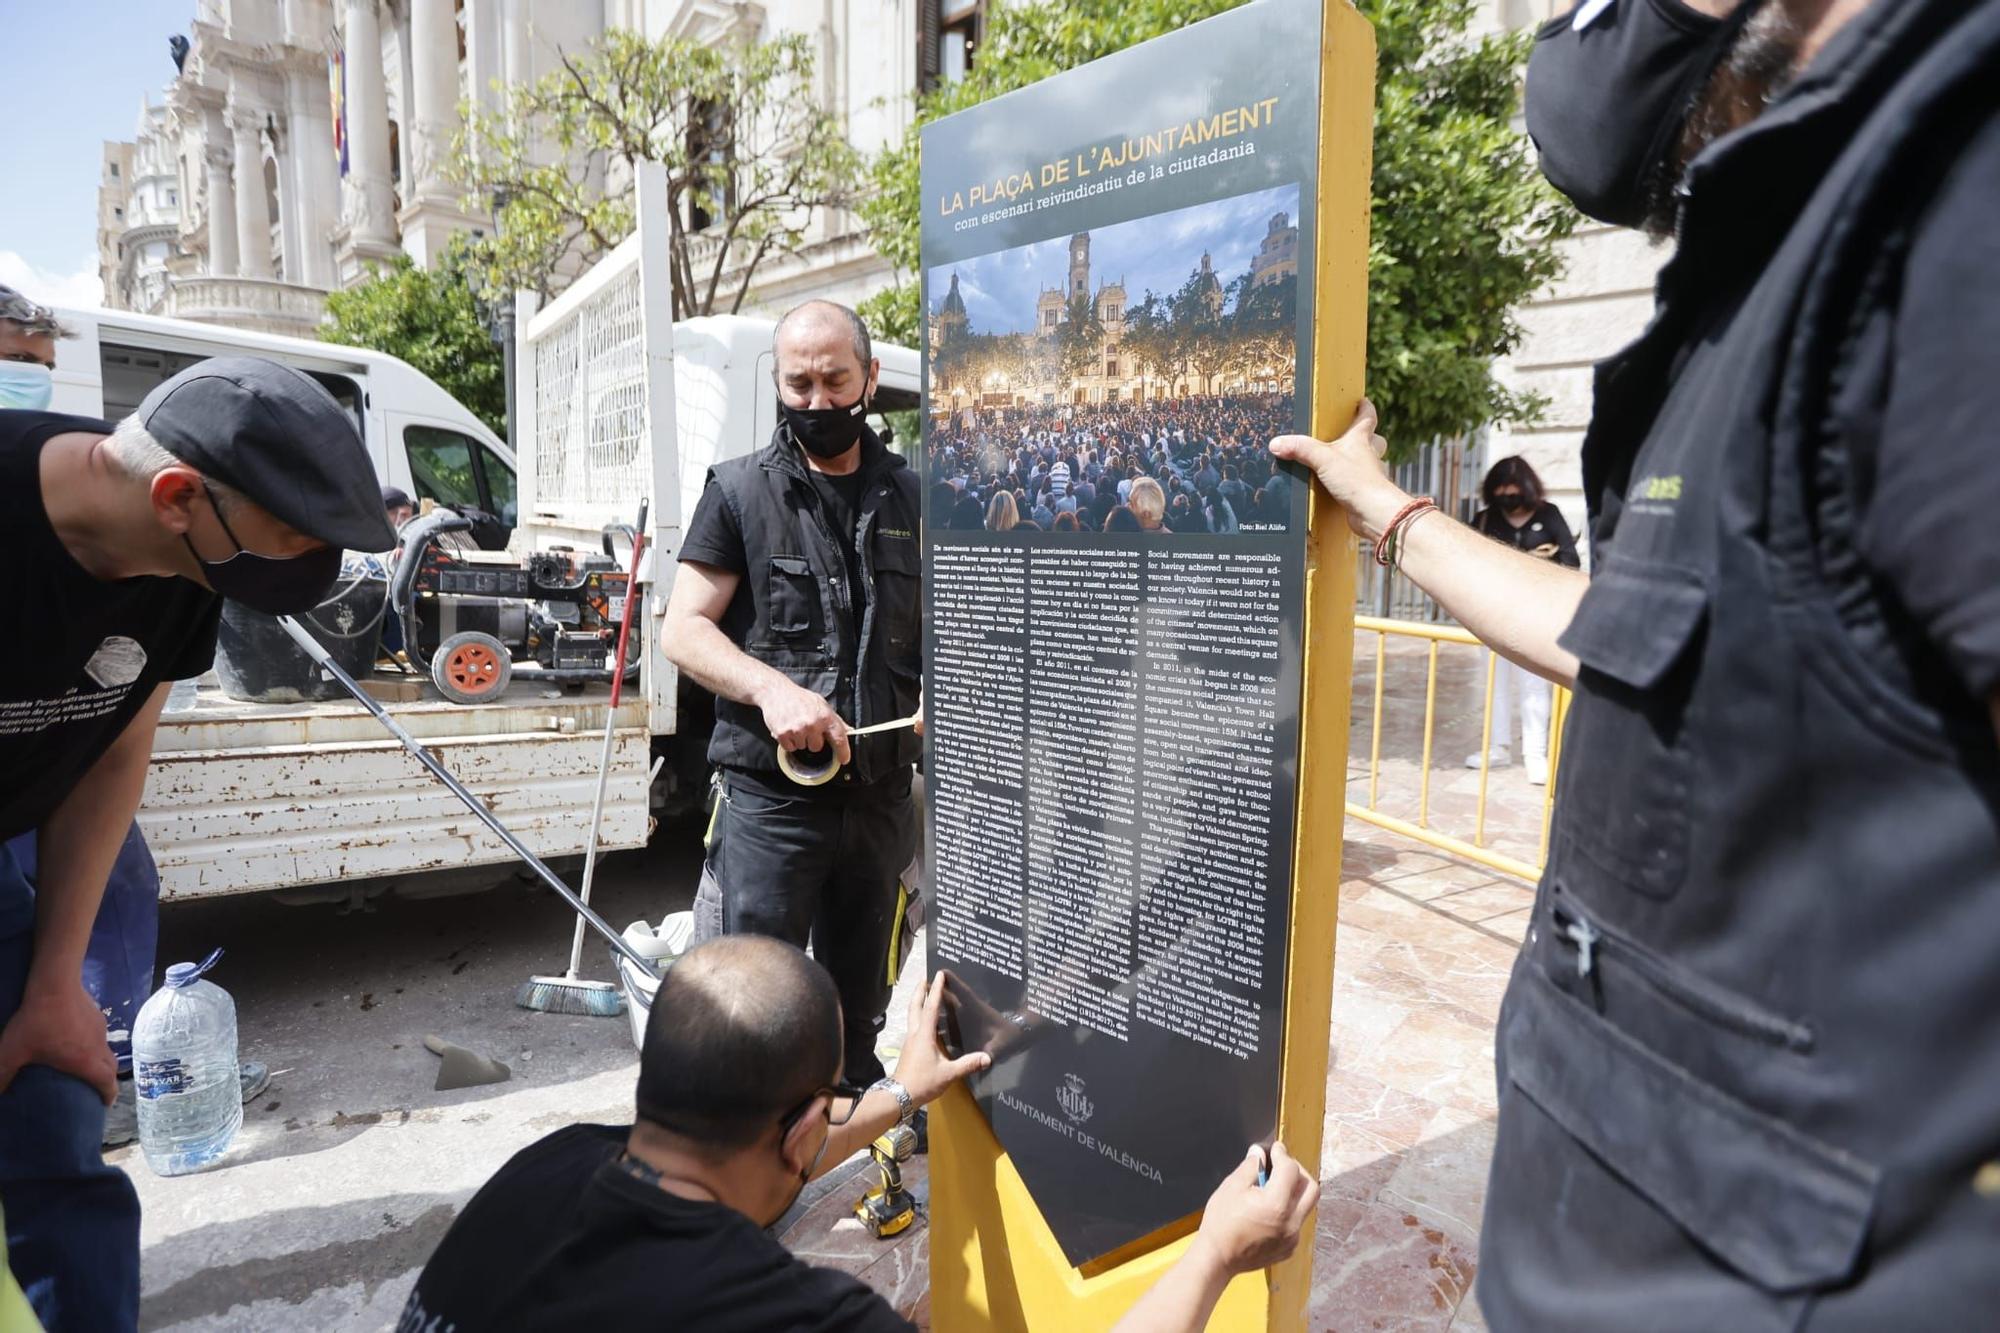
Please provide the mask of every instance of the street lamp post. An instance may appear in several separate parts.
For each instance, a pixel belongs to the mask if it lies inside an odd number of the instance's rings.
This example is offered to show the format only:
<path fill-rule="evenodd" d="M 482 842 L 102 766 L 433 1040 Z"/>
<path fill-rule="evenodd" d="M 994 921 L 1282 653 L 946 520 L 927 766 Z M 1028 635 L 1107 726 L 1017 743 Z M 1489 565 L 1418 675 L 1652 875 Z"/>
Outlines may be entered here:
<path fill-rule="evenodd" d="M 512 290 L 503 290 L 498 295 L 494 321 L 496 334 L 502 343 L 506 425 L 506 437 L 510 452 L 518 459 L 517 387 L 517 373 L 515 327 L 515 305 Z M 498 187 L 491 193 L 496 239 L 500 239 L 504 211 L 511 199 L 511 192 L 505 187 Z"/>

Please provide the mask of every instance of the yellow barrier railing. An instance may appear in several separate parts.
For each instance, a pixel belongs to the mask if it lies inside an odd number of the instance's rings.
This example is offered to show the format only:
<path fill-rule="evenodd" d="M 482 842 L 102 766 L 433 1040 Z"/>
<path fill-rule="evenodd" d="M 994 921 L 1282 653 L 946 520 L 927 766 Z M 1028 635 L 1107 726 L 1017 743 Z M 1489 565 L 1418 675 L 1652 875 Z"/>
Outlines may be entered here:
<path fill-rule="evenodd" d="M 1355 631 L 1376 635 L 1367 803 L 1346 802 L 1347 815 L 1532 883 L 1539 879 L 1546 856 L 1563 726 L 1570 699 L 1569 690 L 1555 688 L 1551 702 L 1547 756 L 1549 771 L 1543 794 L 1538 849 L 1533 863 L 1487 847 L 1487 821 L 1497 657 L 1486 654 L 1479 754 L 1479 782 L 1474 826 L 1470 840 L 1430 828 L 1432 760 L 1437 724 L 1437 696 L 1440 647 L 1446 643 L 1480 648 L 1477 637 L 1457 626 L 1355 616 Z M 1391 636 L 1428 641 L 1417 817 L 1414 822 L 1384 813 L 1379 807 L 1384 702 L 1388 641 Z"/>

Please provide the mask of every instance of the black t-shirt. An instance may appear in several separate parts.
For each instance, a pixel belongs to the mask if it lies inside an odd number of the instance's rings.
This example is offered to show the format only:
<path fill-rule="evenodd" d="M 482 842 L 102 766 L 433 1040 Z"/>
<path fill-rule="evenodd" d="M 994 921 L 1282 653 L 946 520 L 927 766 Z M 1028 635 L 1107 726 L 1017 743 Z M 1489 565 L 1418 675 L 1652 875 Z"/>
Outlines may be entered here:
<path fill-rule="evenodd" d="M 723 1205 L 682 1199 L 628 1173 L 617 1162 L 631 1126 L 577 1125 L 553 1133 L 516 1154 L 468 1203 L 424 1268 L 406 1305 L 399 1328 L 475 1333 L 485 1330 L 686 1330 L 690 1333 L 776 1333 L 792 1330 L 904 1333 L 913 1328 L 855 1276 L 806 1265 L 745 1216 Z"/>
<path fill-rule="evenodd" d="M 159 683 L 199 675 L 212 664 L 222 599 L 191 581 L 169 576 L 100 581 L 80 566 L 58 539 L 43 506 L 39 455 L 48 438 L 74 431 L 108 435 L 114 427 L 104 421 L 39 412 L 0 411 L 0 526 L 14 558 L 9 602 L 16 608 L 9 648 L 0 662 L 0 840 L 38 828 L 117 738 Z"/>
<path fill-rule="evenodd" d="M 1966 688 L 1981 701 L 2000 691 L 2000 374 L 1995 373 L 2000 347 L 2000 155 L 2000 117 L 1994 117 L 1959 153 L 1912 237 L 1894 333 L 1893 374 L 1873 472 L 1874 490 L 1860 524 L 1857 545 L 1872 573 L 1884 580 L 1943 653 Z"/>
<path fill-rule="evenodd" d="M 856 526 L 863 493 L 863 477 L 859 467 L 853 472 L 836 477 L 814 470 L 809 471 L 826 512 L 829 524 L 840 544 L 847 567 L 850 606 L 860 609 L 866 596 L 856 539 Z"/>
<path fill-rule="evenodd" d="M 1472 524 L 1475 529 L 1490 537 L 1529 553 L 1550 544 L 1556 548 L 1551 558 L 1564 567 L 1580 568 L 1580 561 L 1571 531 L 1557 506 L 1543 501 L 1524 525 L 1516 528 L 1497 506 L 1480 510 Z"/>

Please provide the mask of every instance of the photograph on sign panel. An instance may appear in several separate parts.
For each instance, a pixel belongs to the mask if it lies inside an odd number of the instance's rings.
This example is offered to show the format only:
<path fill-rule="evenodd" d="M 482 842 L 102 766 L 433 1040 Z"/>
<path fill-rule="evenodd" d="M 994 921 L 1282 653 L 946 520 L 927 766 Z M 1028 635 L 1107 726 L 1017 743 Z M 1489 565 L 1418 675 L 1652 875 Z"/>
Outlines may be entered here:
<path fill-rule="evenodd" d="M 938 530 L 1203 535 L 1284 532 L 1291 519 L 1291 479 L 1274 467 L 1265 446 L 1272 437 L 1294 430 L 1298 326 L 1299 186 L 1290 184 L 1037 242 L 935 268 L 929 276 L 927 457 L 931 482 L 949 481 L 958 493 L 952 509 L 928 519 Z"/>

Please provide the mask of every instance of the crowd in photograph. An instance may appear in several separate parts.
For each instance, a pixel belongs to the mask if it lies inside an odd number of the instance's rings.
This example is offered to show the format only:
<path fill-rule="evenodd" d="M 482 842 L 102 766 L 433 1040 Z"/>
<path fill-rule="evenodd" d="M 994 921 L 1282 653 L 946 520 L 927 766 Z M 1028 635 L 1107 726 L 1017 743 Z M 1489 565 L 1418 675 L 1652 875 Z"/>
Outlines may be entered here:
<path fill-rule="evenodd" d="M 1140 404 L 1064 405 L 970 411 L 930 425 L 931 524 L 939 530 L 1141 532 L 1204 534 L 1283 530 L 1290 510 L 1289 478 L 1274 467 L 1266 446 L 1273 437 L 1294 430 L 1293 396 L 1288 394 L 1183 397 Z"/>

